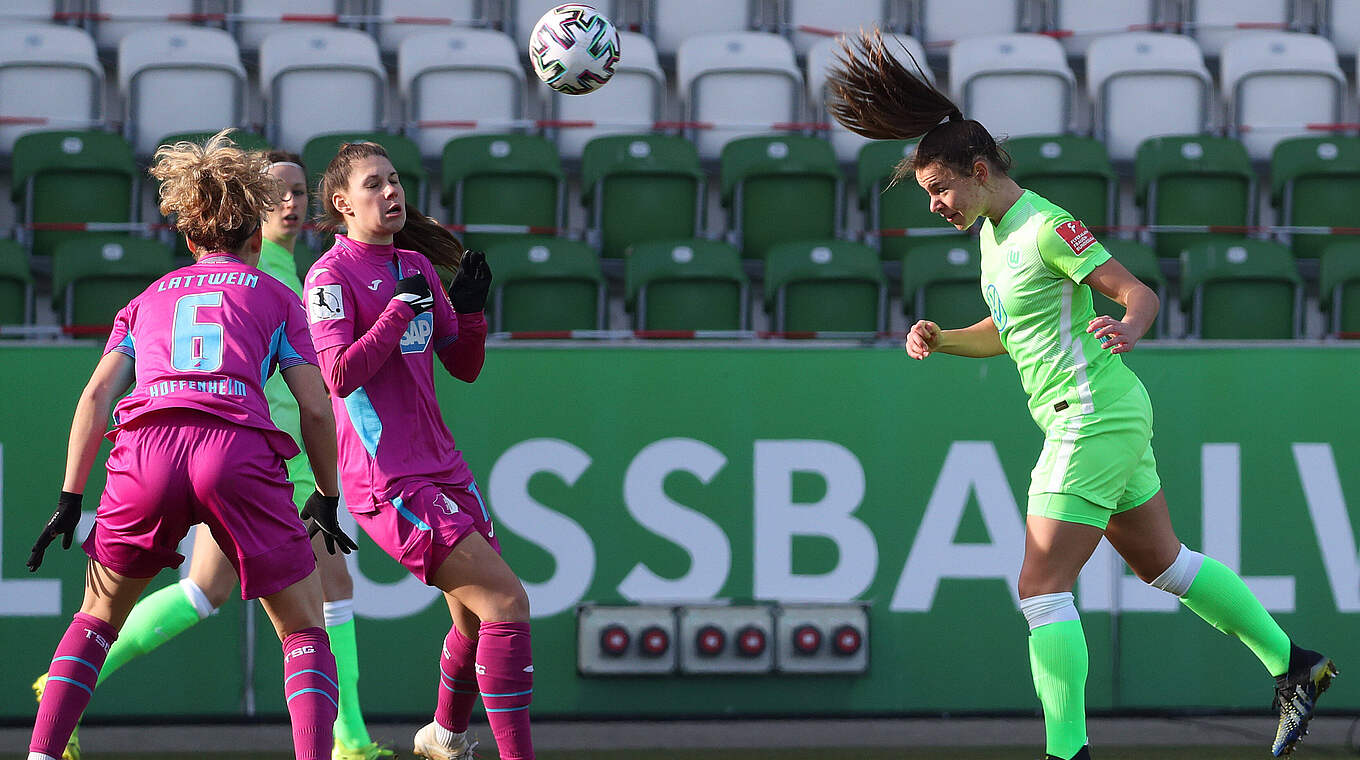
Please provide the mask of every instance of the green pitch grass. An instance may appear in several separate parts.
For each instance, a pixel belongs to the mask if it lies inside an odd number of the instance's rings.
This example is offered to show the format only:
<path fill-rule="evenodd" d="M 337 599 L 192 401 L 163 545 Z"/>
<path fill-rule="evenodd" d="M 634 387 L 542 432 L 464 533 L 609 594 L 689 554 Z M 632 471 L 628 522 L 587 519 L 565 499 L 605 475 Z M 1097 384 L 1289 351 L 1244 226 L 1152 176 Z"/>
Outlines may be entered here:
<path fill-rule="evenodd" d="M 901 750 L 897 749 L 731 750 L 642 750 L 564 751 L 538 753 L 539 760 L 806 760 L 812 756 L 820 760 L 961 760 L 1037 760 L 1043 752 L 1032 748 L 983 748 Z M 1270 757 L 1269 749 L 1262 747 L 1202 747 L 1164 748 L 1155 747 L 1113 748 L 1101 747 L 1095 755 L 1098 760 L 1204 760 L 1262 760 Z M 291 760 L 292 753 L 232 754 L 196 753 L 192 755 L 177 754 L 138 755 L 146 760 L 209 760 L 231 758 L 238 760 Z M 1302 758 L 1331 758 L 1343 754 L 1339 748 L 1324 747 L 1312 748 L 1302 747 L 1297 754 Z M 108 755 L 102 753 L 90 757 L 118 760 L 132 755 Z M 478 754 L 486 760 L 494 760 L 495 754 Z"/>

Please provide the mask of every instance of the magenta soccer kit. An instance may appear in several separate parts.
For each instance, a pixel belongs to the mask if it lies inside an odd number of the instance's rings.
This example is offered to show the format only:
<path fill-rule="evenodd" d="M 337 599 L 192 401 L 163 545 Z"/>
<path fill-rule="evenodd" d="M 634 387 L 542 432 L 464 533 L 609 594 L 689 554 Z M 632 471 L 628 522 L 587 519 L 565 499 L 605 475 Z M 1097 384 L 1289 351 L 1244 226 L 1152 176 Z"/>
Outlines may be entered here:
<path fill-rule="evenodd" d="M 342 489 L 348 509 L 375 542 L 427 584 L 457 542 L 475 529 L 499 552 L 490 515 L 471 474 L 442 418 L 434 390 L 433 366 L 436 355 L 456 378 L 474 380 L 483 360 L 486 325 L 483 313 L 456 315 L 431 262 L 418 252 L 358 242 L 341 235 L 309 271 L 304 296 L 310 320 L 312 341 L 321 359 L 337 421 Z M 417 316 L 407 303 L 393 299 L 398 280 L 423 272 L 435 295 L 433 308 Z"/>
<path fill-rule="evenodd" d="M 262 386 L 272 371 L 317 361 L 306 326 L 306 314 L 293 291 L 233 255 L 217 253 L 163 276 L 119 312 L 105 350 L 124 353 L 135 360 L 135 388 L 115 407 L 106 487 L 84 550 L 104 565 L 128 577 L 149 577 L 165 567 L 178 567 L 183 560 L 176 547 L 193 523 L 205 523 L 239 574 L 243 599 L 270 595 L 308 576 L 316 565 L 307 534 L 294 506 L 284 462 L 299 452 L 297 444 L 272 424 Z"/>

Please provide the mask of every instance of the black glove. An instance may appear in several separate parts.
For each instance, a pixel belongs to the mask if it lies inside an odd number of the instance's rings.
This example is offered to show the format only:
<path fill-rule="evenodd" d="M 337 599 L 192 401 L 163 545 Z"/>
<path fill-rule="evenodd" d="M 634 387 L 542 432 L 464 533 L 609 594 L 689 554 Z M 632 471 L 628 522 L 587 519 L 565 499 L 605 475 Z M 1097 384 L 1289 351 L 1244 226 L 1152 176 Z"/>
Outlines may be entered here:
<path fill-rule="evenodd" d="M 72 543 L 75 531 L 80 519 L 82 495 L 61 490 L 57 508 L 43 529 L 33 547 L 27 563 L 30 572 L 36 571 L 42 562 L 46 548 L 59 535 L 63 536 L 62 549 L 69 549 Z"/>
<path fill-rule="evenodd" d="M 473 314 L 484 310 L 492 280 L 492 273 L 484 253 L 477 251 L 466 251 L 463 256 L 458 270 L 450 284 L 448 292 L 455 311 L 461 314 Z"/>
<path fill-rule="evenodd" d="M 337 514 L 339 498 L 324 496 L 319 491 L 315 491 L 308 499 L 300 513 L 304 520 L 311 520 L 308 532 L 309 538 L 322 531 L 328 553 L 335 555 L 337 544 L 343 554 L 347 554 L 358 548 L 356 543 L 344 533 L 338 523 Z"/>
<path fill-rule="evenodd" d="M 392 298 L 406 302 L 418 315 L 430 309 L 433 305 L 433 298 L 431 289 L 423 273 L 418 273 L 409 277 L 399 280 L 396 285 L 396 292 Z"/>

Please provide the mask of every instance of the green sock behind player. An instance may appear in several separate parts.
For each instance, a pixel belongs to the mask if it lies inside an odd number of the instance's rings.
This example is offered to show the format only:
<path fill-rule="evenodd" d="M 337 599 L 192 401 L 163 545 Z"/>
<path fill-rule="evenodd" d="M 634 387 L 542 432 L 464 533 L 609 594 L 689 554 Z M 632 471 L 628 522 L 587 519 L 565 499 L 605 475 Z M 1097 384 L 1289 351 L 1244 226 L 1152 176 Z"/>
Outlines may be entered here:
<path fill-rule="evenodd" d="M 212 614 L 215 610 L 204 593 L 192 580 L 185 578 L 146 597 L 136 604 L 112 647 L 98 678 L 99 684 L 129 661 L 152 651 Z"/>

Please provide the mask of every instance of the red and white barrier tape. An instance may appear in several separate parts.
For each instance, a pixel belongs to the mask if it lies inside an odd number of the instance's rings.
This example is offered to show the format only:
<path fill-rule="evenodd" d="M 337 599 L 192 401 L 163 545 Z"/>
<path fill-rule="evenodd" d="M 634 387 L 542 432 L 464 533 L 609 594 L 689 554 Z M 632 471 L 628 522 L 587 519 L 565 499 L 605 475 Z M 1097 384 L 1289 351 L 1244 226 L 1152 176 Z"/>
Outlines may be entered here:
<path fill-rule="evenodd" d="M 1289 24 L 1282 22 L 1238 22 L 1230 24 L 1208 23 L 1182 21 L 1180 22 L 1161 22 L 1136 24 L 1114 27 L 1092 27 L 1076 29 L 1056 29 L 1038 30 L 1033 33 L 1060 39 L 1077 37 L 1102 36 L 1130 32 L 1150 31 L 1157 32 L 1173 32 L 1177 33 L 1194 31 L 1265 30 L 1290 31 Z M 927 48 L 951 47 L 956 40 L 932 40 L 924 43 Z M 841 33 L 830 30 L 820 30 L 824 33 L 830 31 L 832 37 Z"/>
<path fill-rule="evenodd" d="M 1243 124 L 1236 127 L 1239 132 L 1299 131 L 1322 132 L 1344 132 L 1360 130 L 1360 122 L 1336 122 L 1334 123 L 1308 123 L 1286 124 Z"/>
<path fill-rule="evenodd" d="M 358 14 L 317 14 L 295 13 L 271 14 L 221 13 L 127 13 L 69 12 L 44 13 L 0 12 L 0 21 L 17 20 L 48 20 L 56 23 L 93 21 L 104 22 L 235 23 L 300 23 L 357 25 L 370 23 L 433 26 L 485 26 L 486 20 L 455 17 Z"/>
<path fill-rule="evenodd" d="M 900 340 L 905 338 L 905 333 L 865 331 L 793 331 L 787 332 L 736 330 L 565 330 L 561 331 L 521 331 L 492 333 L 489 338 L 508 341 L 531 340 L 583 340 L 606 341 L 635 340 L 832 340 L 865 341 Z"/>
<path fill-rule="evenodd" d="M 1268 235 L 1284 234 L 1299 235 L 1360 235 L 1360 227 L 1338 226 L 1278 225 L 1237 226 L 1229 225 L 1151 224 L 1147 225 L 1123 225 L 1089 226 L 1093 232 L 1104 233 L 1134 232 L 1141 233 L 1206 233 L 1243 236 L 1255 234 Z M 920 237 L 934 237 L 966 234 L 949 227 L 915 227 L 911 228 L 885 228 L 869 232 L 885 238 Z"/>
<path fill-rule="evenodd" d="M 527 129 L 622 128 L 643 132 L 677 130 L 733 130 L 781 132 L 828 131 L 834 127 L 828 122 L 720 122 L 698 121 L 633 121 L 530 119 L 458 119 L 454 120 L 420 120 L 408 122 L 407 126 L 425 129 L 447 128 L 462 129 L 500 129 L 504 130 Z"/>

